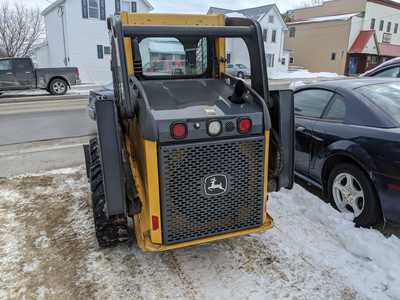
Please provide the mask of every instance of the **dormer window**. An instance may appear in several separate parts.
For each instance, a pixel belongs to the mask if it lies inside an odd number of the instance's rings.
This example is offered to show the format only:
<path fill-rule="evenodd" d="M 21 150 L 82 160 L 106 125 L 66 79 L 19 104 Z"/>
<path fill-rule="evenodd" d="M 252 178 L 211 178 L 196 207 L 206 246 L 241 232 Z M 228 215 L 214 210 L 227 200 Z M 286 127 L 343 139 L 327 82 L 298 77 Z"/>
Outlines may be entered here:
<path fill-rule="evenodd" d="M 275 16 L 271 15 L 269 17 L 269 23 L 273 24 L 274 22 L 274 17 Z"/>

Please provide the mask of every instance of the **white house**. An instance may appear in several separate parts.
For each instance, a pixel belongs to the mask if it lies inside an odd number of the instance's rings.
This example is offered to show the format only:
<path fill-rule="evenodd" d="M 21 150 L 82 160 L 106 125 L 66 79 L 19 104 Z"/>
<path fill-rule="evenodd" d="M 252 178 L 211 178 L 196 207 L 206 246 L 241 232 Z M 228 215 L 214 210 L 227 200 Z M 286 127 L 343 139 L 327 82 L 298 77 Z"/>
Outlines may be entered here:
<path fill-rule="evenodd" d="M 228 16 L 244 16 L 258 21 L 262 27 L 268 71 L 269 73 L 287 71 L 289 62 L 289 52 L 284 49 L 284 32 L 288 30 L 286 25 L 277 6 L 274 4 L 239 10 L 232 10 L 214 7 L 209 8 L 208 14 L 224 14 Z M 226 46 L 228 63 L 235 64 L 240 63 L 250 67 L 250 63 L 247 49 L 242 39 L 227 39 L 227 43 Z"/>
<path fill-rule="evenodd" d="M 33 54 L 33 59 L 39 67 L 50 67 L 75 66 L 79 68 L 82 82 L 106 82 L 111 80 L 110 61 L 110 56 L 111 52 L 106 21 L 107 17 L 123 10 L 134 12 L 150 12 L 153 8 L 149 1 L 143 0 L 57 0 L 46 8 L 42 13 L 45 19 L 47 38 L 46 43 L 39 46 Z"/>

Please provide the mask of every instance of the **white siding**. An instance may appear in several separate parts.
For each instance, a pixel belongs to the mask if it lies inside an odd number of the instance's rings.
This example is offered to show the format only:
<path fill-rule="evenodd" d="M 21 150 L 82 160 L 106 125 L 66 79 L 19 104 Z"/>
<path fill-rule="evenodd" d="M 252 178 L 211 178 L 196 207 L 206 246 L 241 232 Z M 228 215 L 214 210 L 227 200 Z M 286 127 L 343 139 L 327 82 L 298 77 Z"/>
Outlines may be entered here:
<path fill-rule="evenodd" d="M 259 21 L 263 31 L 267 29 L 267 41 L 264 43 L 266 55 L 273 55 L 274 59 L 274 67 L 267 67 L 269 73 L 276 71 L 288 71 L 288 53 L 284 53 L 284 31 L 286 27 L 278 11 L 274 9 L 272 9 Z M 248 50 L 243 40 L 239 39 L 227 39 L 226 50 L 231 56 L 230 64 L 243 64 L 250 68 L 250 62 Z M 272 43 L 272 34 L 273 30 L 276 30 L 276 41 Z M 269 22 L 269 16 L 273 16 L 274 22 L 272 23 Z"/>
<path fill-rule="evenodd" d="M 33 52 L 32 57 L 31 57 L 34 64 L 36 68 L 45 68 L 50 67 L 49 56 L 49 48 L 47 44 L 36 48 Z"/>
<path fill-rule="evenodd" d="M 351 20 L 351 27 L 349 37 L 349 42 L 348 49 L 346 50 L 350 50 L 358 36 L 363 27 L 363 18 L 354 16 Z"/>
<path fill-rule="evenodd" d="M 58 7 L 45 16 L 46 29 L 47 37 L 47 41 L 49 49 L 49 65 L 52 67 L 65 67 L 64 58 L 65 58 L 64 53 L 64 48 L 62 28 L 62 22 Z"/>
<path fill-rule="evenodd" d="M 64 5 L 65 39 L 65 43 L 67 62 L 67 66 L 75 66 L 79 68 L 82 82 L 106 82 L 111 81 L 110 60 L 111 56 L 105 54 L 103 59 L 98 59 L 97 45 L 109 46 L 109 40 L 106 20 L 94 19 L 83 19 L 82 12 L 81 0 L 66 0 Z M 64 46 L 62 34 L 62 22 L 61 18 L 57 13 L 58 9 L 56 8 L 46 16 L 47 37 L 49 46 L 50 66 L 55 67 L 64 65 Z M 110 16 L 115 14 L 115 0 L 106 0 L 106 17 Z M 137 10 L 141 12 L 147 12 L 150 10 L 143 0 L 137 0 Z"/>
<path fill-rule="evenodd" d="M 400 10 L 386 6 L 370 2 L 367 2 L 366 8 L 366 12 L 363 26 L 363 30 L 370 30 L 371 19 L 374 18 L 376 19 L 375 30 L 376 30 L 378 42 L 381 43 L 383 39 L 383 35 L 386 31 L 388 22 L 392 22 L 391 31 L 392 35 L 392 39 L 391 43 L 396 45 L 400 45 L 400 26 L 397 34 L 393 34 L 395 24 L 400 24 Z M 384 20 L 384 26 L 383 31 L 379 31 L 380 20 Z"/>
<path fill-rule="evenodd" d="M 275 71 L 287 71 L 288 67 L 288 62 L 289 61 L 285 60 L 285 65 L 282 65 L 282 60 L 284 57 L 284 33 L 285 27 L 280 16 L 275 9 L 271 9 L 260 21 L 260 24 L 263 30 L 267 29 L 267 40 L 265 43 L 265 51 L 267 56 L 269 54 L 274 56 L 274 68 L 269 67 L 268 69 L 269 73 Z M 276 30 L 276 41 L 272 43 L 273 30 Z M 274 22 L 272 23 L 269 22 L 269 16 L 273 16 Z"/>

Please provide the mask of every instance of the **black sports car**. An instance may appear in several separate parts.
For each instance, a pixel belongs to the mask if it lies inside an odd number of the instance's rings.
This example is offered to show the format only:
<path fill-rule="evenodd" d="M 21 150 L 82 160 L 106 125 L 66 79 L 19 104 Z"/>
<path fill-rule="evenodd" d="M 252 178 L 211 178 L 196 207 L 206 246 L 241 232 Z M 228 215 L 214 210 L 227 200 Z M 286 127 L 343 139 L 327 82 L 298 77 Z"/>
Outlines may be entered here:
<path fill-rule="evenodd" d="M 361 75 L 361 77 L 375 77 L 394 78 L 399 78 L 400 80 L 400 57 L 398 57 L 385 62 Z"/>
<path fill-rule="evenodd" d="M 396 223 L 400 223 L 400 80 L 365 78 L 367 79 L 341 80 L 299 87 L 295 93 L 296 133 L 296 175 L 323 190 L 335 208 L 342 212 L 354 214 L 354 220 L 357 225 L 366 227 L 375 225 L 381 221 Z"/>

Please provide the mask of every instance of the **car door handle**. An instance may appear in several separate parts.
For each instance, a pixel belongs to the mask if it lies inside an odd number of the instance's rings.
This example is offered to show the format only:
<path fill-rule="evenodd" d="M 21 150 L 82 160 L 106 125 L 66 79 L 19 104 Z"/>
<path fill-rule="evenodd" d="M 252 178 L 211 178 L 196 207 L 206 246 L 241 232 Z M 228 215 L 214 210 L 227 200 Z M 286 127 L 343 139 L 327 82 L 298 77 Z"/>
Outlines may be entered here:
<path fill-rule="evenodd" d="M 5 74 L 9 75 L 13 75 L 13 73 L 11 72 L 9 72 Z"/>
<path fill-rule="evenodd" d="M 28 71 L 26 72 L 24 73 L 26 74 L 30 74 L 32 73 Z"/>

